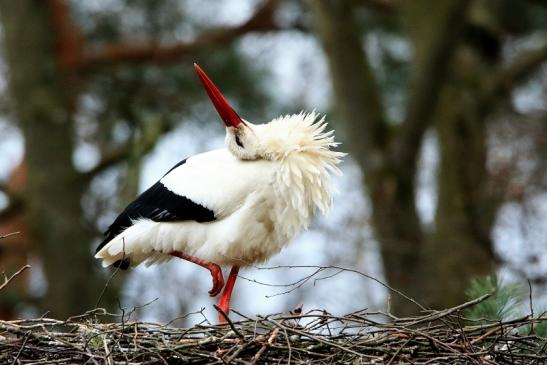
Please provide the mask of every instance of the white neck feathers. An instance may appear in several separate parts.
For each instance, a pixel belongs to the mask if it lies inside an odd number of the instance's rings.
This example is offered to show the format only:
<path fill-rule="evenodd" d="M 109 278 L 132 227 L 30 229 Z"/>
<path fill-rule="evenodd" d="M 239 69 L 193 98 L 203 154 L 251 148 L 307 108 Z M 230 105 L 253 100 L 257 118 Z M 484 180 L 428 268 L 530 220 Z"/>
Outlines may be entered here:
<path fill-rule="evenodd" d="M 275 187 L 278 200 L 280 204 L 276 204 L 276 215 L 280 222 L 285 222 L 285 230 L 287 235 L 291 236 L 301 229 L 307 227 L 314 213 L 319 209 L 324 215 L 328 210 L 332 201 L 331 195 L 332 191 L 330 177 L 332 173 L 341 174 L 337 166 L 345 154 L 330 150 L 338 145 L 334 140 L 334 131 L 324 132 L 327 125 L 323 117 L 319 119 L 316 112 L 306 113 L 301 112 L 300 114 L 285 116 L 275 119 L 268 124 L 268 140 L 270 153 L 279 154 L 274 158 L 282 163 L 276 175 L 276 182 Z M 282 149 L 275 149 L 270 147 L 278 143 L 278 138 L 283 140 Z"/>

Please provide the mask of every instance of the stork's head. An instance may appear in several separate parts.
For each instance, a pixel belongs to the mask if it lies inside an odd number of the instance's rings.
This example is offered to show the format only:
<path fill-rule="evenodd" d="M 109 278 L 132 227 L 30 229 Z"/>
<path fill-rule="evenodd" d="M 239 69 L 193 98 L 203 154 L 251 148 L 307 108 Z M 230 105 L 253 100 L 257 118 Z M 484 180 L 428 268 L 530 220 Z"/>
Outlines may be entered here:
<path fill-rule="evenodd" d="M 243 160 L 255 160 L 259 159 L 272 160 L 284 160 L 291 156 L 296 156 L 300 154 L 318 157 L 316 163 L 337 164 L 342 154 L 329 149 L 335 146 L 333 131 L 325 132 L 326 124 L 323 118 L 318 119 L 318 114 L 314 112 L 289 115 L 277 118 L 265 124 L 253 124 L 241 118 L 233 109 L 215 85 L 198 65 L 194 64 L 195 69 L 216 109 L 226 126 L 226 146 L 235 156 Z M 325 157 L 328 161 L 318 161 Z"/>
<path fill-rule="evenodd" d="M 331 203 L 330 188 L 330 172 L 339 172 L 337 165 L 345 154 L 331 149 L 339 144 L 334 141 L 334 131 L 325 132 L 326 124 L 323 118 L 319 118 L 315 112 L 290 115 L 277 118 L 265 124 L 253 124 L 242 119 L 230 106 L 226 100 L 200 67 L 193 64 L 209 96 L 226 126 L 226 146 L 233 155 L 242 160 L 267 160 L 280 162 L 276 177 L 278 184 L 276 185 L 277 197 L 281 204 L 276 205 L 276 214 L 285 217 L 285 221 L 291 223 L 284 229 L 288 237 L 309 224 L 311 216 L 316 209 L 326 212 Z"/>

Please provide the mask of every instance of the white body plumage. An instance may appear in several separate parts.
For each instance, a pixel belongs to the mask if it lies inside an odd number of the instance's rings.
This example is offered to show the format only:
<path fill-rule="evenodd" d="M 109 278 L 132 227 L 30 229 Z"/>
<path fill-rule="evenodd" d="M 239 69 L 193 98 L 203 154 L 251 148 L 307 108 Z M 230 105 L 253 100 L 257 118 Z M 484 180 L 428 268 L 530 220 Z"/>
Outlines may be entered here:
<path fill-rule="evenodd" d="M 191 157 L 168 173 L 159 181 L 169 192 L 186 198 L 213 212 L 214 220 L 202 223 L 193 220 L 175 221 L 156 221 L 144 218 L 133 219 L 133 224 L 114 237 L 97 252 L 96 257 L 103 260 L 103 265 L 107 266 L 123 258 L 129 258 L 133 265 L 143 262 L 150 264 L 170 259 L 172 251 L 179 251 L 197 258 L 222 265 L 244 266 L 263 261 L 281 250 L 297 232 L 308 225 L 313 214 L 318 209 L 325 213 L 331 202 L 329 173 L 336 172 L 342 153 L 330 150 L 336 145 L 332 131 L 325 133 L 326 123 L 314 113 L 302 113 L 275 119 L 268 124 L 256 125 L 246 122 L 240 124 L 241 128 L 227 127 L 226 148 L 208 152 Z"/>

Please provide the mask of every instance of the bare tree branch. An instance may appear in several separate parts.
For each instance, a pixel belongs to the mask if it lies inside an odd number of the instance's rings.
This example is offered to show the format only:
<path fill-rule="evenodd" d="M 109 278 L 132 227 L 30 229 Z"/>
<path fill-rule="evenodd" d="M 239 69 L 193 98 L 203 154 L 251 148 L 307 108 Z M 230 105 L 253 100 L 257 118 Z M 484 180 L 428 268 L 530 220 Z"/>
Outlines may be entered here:
<path fill-rule="evenodd" d="M 393 158 L 401 173 L 410 178 L 414 175 L 417 157 L 424 133 L 430 124 L 430 120 L 438 100 L 438 96 L 449 68 L 451 59 L 463 25 L 467 19 L 466 14 L 470 0 L 453 0 L 436 3 L 434 11 L 427 7 L 424 2 L 413 1 L 405 4 L 406 8 L 407 21 L 416 29 L 410 32 L 415 48 L 415 66 L 411 80 L 405 119 L 401 127 L 399 138 L 395 145 Z M 424 11 L 435 13 L 435 16 L 422 16 Z M 429 24 L 416 24 L 424 19 L 430 19 Z"/>
<path fill-rule="evenodd" d="M 20 234 L 20 232 L 12 232 L 7 234 L 1 235 L 0 234 L 0 239 L 8 238 L 9 237 Z"/>
<path fill-rule="evenodd" d="M 140 151 L 143 155 L 150 151 L 155 145 L 159 138 L 164 134 L 172 129 L 173 125 L 162 120 L 156 124 L 156 128 L 143 131 L 140 137 L 137 141 L 131 141 L 125 145 L 113 150 L 103 152 L 101 160 L 96 166 L 89 170 L 82 173 L 82 177 L 86 179 L 92 179 L 94 176 L 110 167 L 124 161 L 129 157 L 133 150 L 135 145 L 139 146 Z"/>
<path fill-rule="evenodd" d="M 354 155 L 366 169 L 370 170 L 375 168 L 380 156 L 379 151 L 386 147 L 387 129 L 383 108 L 373 71 L 362 46 L 361 36 L 355 19 L 352 3 L 343 1 L 330 1 L 316 0 L 311 2 L 316 19 L 316 26 L 320 40 L 323 44 L 330 70 L 338 106 L 348 125 L 348 137 L 354 151 Z"/>
<path fill-rule="evenodd" d="M 26 265 L 22 267 L 16 272 L 9 277 L 6 276 L 4 272 L 3 276 L 4 274 L 4 281 L 0 286 L 0 291 L 6 287 L 12 280 L 23 272 L 27 269 L 31 267 L 30 265 Z M 0 238 L 4 238 L 2 237 L 0 237 Z"/>
<path fill-rule="evenodd" d="M 194 55 L 196 51 L 216 45 L 229 43 L 241 35 L 250 32 L 264 32 L 283 29 L 275 22 L 274 16 L 280 2 L 279 0 L 267 0 L 247 21 L 240 25 L 232 27 L 218 27 L 205 31 L 196 37 L 193 41 L 187 42 L 181 42 L 169 45 L 160 45 L 155 42 L 150 42 L 138 44 L 134 43 L 123 43 L 107 45 L 97 50 L 87 51 L 80 61 L 81 66 L 85 68 L 121 62 L 156 62 L 161 63 L 176 62 L 182 57 L 190 55 Z"/>
<path fill-rule="evenodd" d="M 82 173 L 82 177 L 86 179 L 91 179 L 96 175 L 113 166 L 125 160 L 129 156 L 131 149 L 131 144 L 133 143 L 129 143 L 113 150 L 103 152 L 101 160 L 91 169 Z M 152 146 L 149 147 L 152 148 Z"/>
<path fill-rule="evenodd" d="M 392 13 L 396 12 L 400 9 L 398 9 L 401 2 L 400 0 L 361 0 L 361 3 L 365 6 L 369 7 L 373 9 L 378 10 L 385 12 Z"/>
<path fill-rule="evenodd" d="M 509 65 L 501 69 L 495 77 L 492 86 L 489 90 L 489 96 L 493 96 L 501 92 L 510 92 L 518 83 L 523 81 L 537 71 L 539 67 L 546 63 L 547 59 L 547 43 L 541 47 L 522 53 L 518 58 Z"/>

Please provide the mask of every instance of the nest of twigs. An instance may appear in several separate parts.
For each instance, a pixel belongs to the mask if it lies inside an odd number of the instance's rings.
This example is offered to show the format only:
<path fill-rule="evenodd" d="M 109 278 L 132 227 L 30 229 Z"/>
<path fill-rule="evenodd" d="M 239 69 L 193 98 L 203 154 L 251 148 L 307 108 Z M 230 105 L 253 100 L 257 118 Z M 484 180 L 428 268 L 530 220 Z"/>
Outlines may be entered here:
<path fill-rule="evenodd" d="M 211 363 L 282 364 L 358 364 L 365 363 L 388 364 L 410 363 L 431 364 L 544 364 L 547 360 L 547 340 L 534 334 L 534 326 L 547 318 L 532 319 L 525 317 L 505 322 L 474 322 L 463 317 L 462 310 L 484 300 L 486 296 L 444 311 L 431 311 L 421 316 L 409 318 L 398 318 L 386 313 L 361 311 L 340 317 L 316 310 L 305 313 L 280 314 L 250 319 L 239 314 L 232 315 L 243 319 L 223 325 L 202 324 L 189 328 L 174 328 L 167 325 L 119 320 L 115 323 L 103 323 L 110 315 L 99 309 L 64 321 L 43 318 L 37 319 L 0 322 L 0 364 L 69 364 L 78 363 L 101 364 L 158 364 L 207 364 Z"/>

